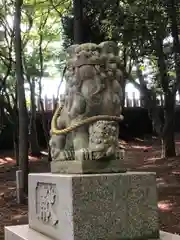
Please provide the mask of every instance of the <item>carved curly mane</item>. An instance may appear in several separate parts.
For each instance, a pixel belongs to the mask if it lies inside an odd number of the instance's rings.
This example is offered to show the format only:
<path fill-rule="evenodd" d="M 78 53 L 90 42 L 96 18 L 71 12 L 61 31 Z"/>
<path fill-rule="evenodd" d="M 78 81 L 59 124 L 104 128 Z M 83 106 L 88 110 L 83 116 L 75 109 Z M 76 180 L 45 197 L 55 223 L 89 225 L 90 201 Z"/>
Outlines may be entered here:
<path fill-rule="evenodd" d="M 120 64 L 120 60 L 118 56 L 117 57 L 118 51 L 117 45 L 113 42 L 104 42 L 98 45 L 90 43 L 79 45 L 74 45 L 70 47 L 68 51 L 69 57 L 67 63 L 67 67 L 68 75 L 66 75 L 67 79 L 68 86 L 69 88 L 74 83 L 79 91 L 82 85 L 82 82 L 86 80 L 88 76 L 83 75 L 85 71 L 83 73 L 83 67 L 89 67 L 89 72 L 94 72 L 94 76 L 91 77 L 91 80 L 97 85 L 97 89 L 93 92 L 91 96 L 88 97 L 92 98 L 95 97 L 101 92 L 105 89 L 109 87 L 108 81 L 112 82 L 114 78 L 116 78 L 117 73 L 117 69 Z M 72 78 L 74 78 L 74 82 L 72 84 Z"/>

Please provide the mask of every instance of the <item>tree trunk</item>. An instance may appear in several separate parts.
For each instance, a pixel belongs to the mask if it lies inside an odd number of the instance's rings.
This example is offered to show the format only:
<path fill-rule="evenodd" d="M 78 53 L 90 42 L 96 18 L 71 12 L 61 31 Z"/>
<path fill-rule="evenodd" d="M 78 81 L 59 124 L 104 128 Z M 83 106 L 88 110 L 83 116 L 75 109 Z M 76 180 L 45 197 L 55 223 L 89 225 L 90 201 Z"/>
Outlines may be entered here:
<path fill-rule="evenodd" d="M 171 27 L 171 31 L 173 39 L 173 43 L 174 57 L 175 65 L 176 77 L 176 89 L 173 91 L 177 91 L 179 87 L 177 87 L 178 84 L 180 87 L 180 40 L 179 35 L 180 33 L 178 28 L 178 24 L 179 10 L 178 8 L 179 0 L 178 1 L 174 0 L 168 0 L 167 8 L 167 12 L 170 20 Z"/>
<path fill-rule="evenodd" d="M 21 187 L 22 185 L 20 200 L 22 202 L 24 202 L 25 198 L 25 194 L 27 194 L 28 190 L 28 116 L 27 112 L 25 96 L 24 81 L 23 75 L 22 56 L 22 50 L 21 35 L 21 31 L 20 27 L 21 23 L 21 9 L 23 2 L 22 0 L 16 0 L 15 3 L 15 39 L 14 44 L 15 48 L 16 64 L 15 66 L 16 70 L 17 86 L 18 98 L 19 120 L 19 168 L 22 172 Z"/>
<path fill-rule="evenodd" d="M 73 4 L 74 20 L 74 44 L 79 44 L 83 43 L 84 38 L 83 33 L 83 0 L 73 0 Z"/>
<path fill-rule="evenodd" d="M 152 120 L 152 127 L 155 134 L 156 134 L 160 139 L 162 134 L 164 122 L 162 121 L 161 114 L 161 107 L 158 107 L 157 105 L 157 101 L 155 92 L 148 89 L 147 90 L 147 99 L 146 105 L 149 105 L 148 111 L 149 113 L 149 115 Z"/>
<path fill-rule="evenodd" d="M 48 149 L 49 143 L 49 135 L 47 127 L 47 123 L 45 114 L 44 105 L 41 99 L 40 98 L 41 113 L 42 121 L 42 125 L 43 129 L 46 142 L 47 147 Z"/>
<path fill-rule="evenodd" d="M 162 155 L 167 158 L 176 156 L 175 145 L 174 127 L 175 111 L 175 95 L 169 91 L 165 96 L 165 105 L 164 112 L 165 122 L 163 132 L 163 136 L 162 140 L 163 144 L 163 150 Z"/>
<path fill-rule="evenodd" d="M 125 79 L 124 81 L 121 85 L 122 89 L 122 94 L 121 103 L 122 113 L 124 113 L 125 103 L 125 99 L 126 95 L 125 88 L 126 84 Z"/>
<path fill-rule="evenodd" d="M 19 166 L 19 139 L 18 135 L 19 135 L 18 123 L 18 119 L 16 119 L 14 125 L 13 124 L 14 130 L 13 136 L 14 148 L 14 153 L 16 161 L 16 165 Z"/>
<path fill-rule="evenodd" d="M 44 62 L 42 46 L 43 36 L 41 33 L 39 36 L 40 37 L 39 42 L 39 51 L 40 67 L 40 71 L 41 73 L 39 81 L 39 102 L 41 110 L 42 122 L 42 126 L 44 131 L 45 141 L 46 139 L 47 148 L 49 148 L 49 137 L 46 121 L 45 112 L 43 102 L 41 97 L 42 95 L 42 79 L 44 71 Z"/>
<path fill-rule="evenodd" d="M 158 59 L 158 66 L 160 75 L 161 85 L 165 96 L 164 113 L 164 126 L 162 136 L 162 144 L 163 142 L 162 151 L 162 155 L 167 158 L 176 156 L 175 146 L 174 131 L 174 124 L 175 104 L 175 95 L 174 91 L 171 91 L 170 88 L 169 84 L 170 80 L 168 75 L 167 73 L 167 69 L 164 52 L 163 51 L 163 38 L 161 35 L 161 30 L 157 32 L 156 38 L 157 42 L 156 51 Z"/>
<path fill-rule="evenodd" d="M 35 82 L 33 78 L 32 81 L 33 82 L 29 82 L 31 91 L 31 108 L 30 125 L 30 134 L 29 138 L 30 146 L 30 152 L 32 156 L 36 156 L 39 157 L 41 155 L 39 146 L 37 137 L 36 120 L 36 112 L 35 95 Z"/>
<path fill-rule="evenodd" d="M 148 112 L 149 116 L 152 121 L 152 126 L 154 133 L 158 135 L 160 137 L 162 133 L 162 126 L 163 124 L 160 118 L 160 110 L 157 105 L 156 93 L 155 93 L 153 89 L 149 89 L 147 88 L 147 84 L 145 80 L 141 69 L 139 63 L 137 63 L 136 70 L 137 74 L 140 84 L 140 91 L 142 95 L 141 98 L 142 98 L 144 107 L 148 110 Z"/>

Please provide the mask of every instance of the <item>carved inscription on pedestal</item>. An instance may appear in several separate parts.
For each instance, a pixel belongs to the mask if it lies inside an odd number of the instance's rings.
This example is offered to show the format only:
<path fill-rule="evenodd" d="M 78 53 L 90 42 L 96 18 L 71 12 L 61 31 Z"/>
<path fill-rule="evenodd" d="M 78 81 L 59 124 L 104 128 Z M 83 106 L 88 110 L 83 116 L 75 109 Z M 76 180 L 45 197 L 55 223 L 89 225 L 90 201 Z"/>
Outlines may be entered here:
<path fill-rule="evenodd" d="M 57 224 L 58 224 L 58 220 L 56 216 L 55 212 L 53 208 L 56 202 L 57 198 L 56 186 L 55 184 L 38 182 L 36 188 L 36 212 L 38 219 L 44 223 L 54 226 Z"/>

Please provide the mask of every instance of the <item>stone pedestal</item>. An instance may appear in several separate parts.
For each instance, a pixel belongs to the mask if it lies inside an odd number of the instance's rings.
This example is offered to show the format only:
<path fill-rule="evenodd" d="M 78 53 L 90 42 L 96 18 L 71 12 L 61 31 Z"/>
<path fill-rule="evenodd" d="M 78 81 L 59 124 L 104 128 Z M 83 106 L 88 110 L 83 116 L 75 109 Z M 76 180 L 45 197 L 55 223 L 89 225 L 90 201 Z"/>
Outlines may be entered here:
<path fill-rule="evenodd" d="M 102 239 L 107 240 L 126 240 L 130 239 L 137 240 L 141 239 L 148 240 L 152 239 L 169 240 L 180 240 L 180 236 L 159 231 L 158 220 L 157 198 L 156 191 L 156 181 L 155 174 L 149 173 L 125 172 L 127 173 L 95 174 L 53 174 L 49 173 L 39 174 L 29 174 L 29 225 L 13 226 L 5 228 L 5 240 L 30 240 L 34 239 L 41 240 L 98 240 Z"/>
<path fill-rule="evenodd" d="M 53 240 L 33 230 L 27 225 L 18 225 L 20 226 L 15 226 L 5 227 L 5 240 Z M 167 232 L 161 231 L 160 230 L 160 235 L 159 240 L 180 240 L 180 236 L 176 234 L 172 234 Z M 148 240 L 150 239 L 146 239 L 144 240 Z"/>
<path fill-rule="evenodd" d="M 53 174 L 49 173 L 41 174 L 29 174 L 29 227 L 53 239 L 60 240 L 77 240 L 120 239 L 158 238 L 159 231 L 157 207 L 156 186 L 156 181 L 155 174 L 151 173 L 142 173 L 129 172 L 125 173 L 103 174 Z"/>
<path fill-rule="evenodd" d="M 15 226 L 5 227 L 5 240 L 53 240 L 49 238 L 42 234 L 37 232 L 32 229 L 27 225 L 19 225 Z"/>

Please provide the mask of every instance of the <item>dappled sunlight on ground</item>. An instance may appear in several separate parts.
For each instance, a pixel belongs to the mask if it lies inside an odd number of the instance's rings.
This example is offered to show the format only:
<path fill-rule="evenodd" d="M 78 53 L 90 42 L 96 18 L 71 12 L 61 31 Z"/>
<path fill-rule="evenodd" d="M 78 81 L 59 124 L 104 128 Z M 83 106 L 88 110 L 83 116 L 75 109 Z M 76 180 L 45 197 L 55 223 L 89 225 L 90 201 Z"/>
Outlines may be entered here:
<path fill-rule="evenodd" d="M 0 165 L 4 165 L 5 164 L 9 162 L 5 159 L 0 158 Z"/>
<path fill-rule="evenodd" d="M 177 171 L 177 170 L 171 172 L 174 174 L 179 175 L 180 175 L 180 170 Z"/>
<path fill-rule="evenodd" d="M 1 157 L 0 158 L 0 166 L 3 166 L 9 164 L 14 164 L 12 165 L 16 164 L 16 161 L 14 157 L 10 156 L 3 155 L 5 156 Z M 36 157 L 30 155 L 28 156 L 29 160 L 29 161 L 33 162 L 34 161 L 38 161 L 39 159 L 40 158 Z M 45 151 L 43 151 L 41 152 L 42 156 L 46 156 L 49 154 Z"/>
<path fill-rule="evenodd" d="M 145 160 L 145 162 L 149 163 L 153 163 L 152 164 L 159 162 L 157 161 L 162 159 L 161 158 L 155 157 L 151 158 L 149 158 Z"/>
<path fill-rule="evenodd" d="M 132 148 L 137 149 L 148 150 L 152 150 L 152 147 L 150 146 L 133 146 L 135 145 L 131 146 Z"/>
<path fill-rule="evenodd" d="M 165 200 L 163 201 L 159 201 L 158 204 L 158 208 L 162 211 L 171 211 L 173 208 L 173 202 L 172 204 L 169 200 Z"/>
<path fill-rule="evenodd" d="M 167 184 L 163 178 L 161 177 L 156 179 L 157 186 L 166 186 Z"/>
<path fill-rule="evenodd" d="M 39 158 L 31 156 L 27 156 L 29 157 L 29 161 L 38 161 L 39 159 Z"/>
<path fill-rule="evenodd" d="M 41 153 L 45 156 L 49 155 L 48 154 L 48 152 L 46 151 L 41 151 Z"/>

